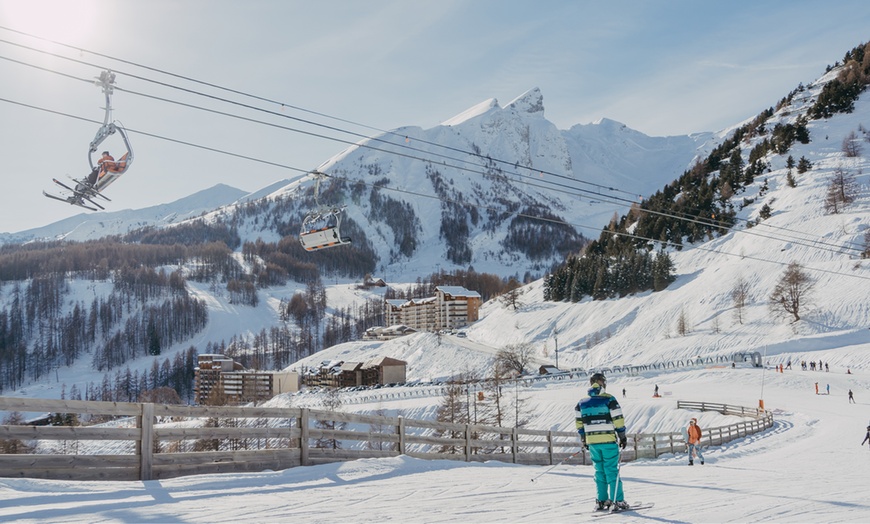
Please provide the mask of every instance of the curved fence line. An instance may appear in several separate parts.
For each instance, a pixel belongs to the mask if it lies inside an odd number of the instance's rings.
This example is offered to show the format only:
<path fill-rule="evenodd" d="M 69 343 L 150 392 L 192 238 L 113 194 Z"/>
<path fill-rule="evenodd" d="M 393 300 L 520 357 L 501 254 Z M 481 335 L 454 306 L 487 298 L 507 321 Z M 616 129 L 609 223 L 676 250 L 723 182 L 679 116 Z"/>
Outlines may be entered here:
<path fill-rule="evenodd" d="M 367 458 L 406 456 L 476 462 L 495 460 L 528 465 L 553 465 L 579 456 L 578 463 L 589 464 L 588 452 L 580 447 L 576 431 L 558 431 L 465 424 L 299 408 L 272 408 L 252 406 L 182 406 L 161 404 L 33 399 L 0 396 L 0 411 L 71 413 L 92 415 L 103 421 L 106 416 L 124 418 L 130 423 L 122 426 L 38 426 L 30 424 L 0 424 L 0 440 L 16 445 L 17 453 L 0 454 L 0 477 L 47 478 L 77 480 L 153 480 L 196 474 L 273 470 Z M 712 411 L 748 418 L 738 423 L 706 430 L 706 445 L 718 445 L 773 426 L 771 413 L 727 404 L 679 401 L 676 408 Z M 622 454 L 624 462 L 676 452 L 683 446 L 680 433 L 648 434 L 628 434 L 629 447 Z M 62 444 L 45 454 L 34 445 L 39 441 L 54 441 Z"/>

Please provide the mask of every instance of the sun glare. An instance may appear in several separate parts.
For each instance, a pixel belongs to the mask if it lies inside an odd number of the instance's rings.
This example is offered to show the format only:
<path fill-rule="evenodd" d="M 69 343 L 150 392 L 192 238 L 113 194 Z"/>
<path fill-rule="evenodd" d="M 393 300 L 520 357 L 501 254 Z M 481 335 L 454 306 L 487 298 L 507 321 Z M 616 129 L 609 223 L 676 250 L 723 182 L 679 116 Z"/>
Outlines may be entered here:
<path fill-rule="evenodd" d="M 87 38 L 87 34 L 98 29 L 98 11 L 95 0 L 0 0 L 0 25 L 41 38 L 74 45 Z"/>

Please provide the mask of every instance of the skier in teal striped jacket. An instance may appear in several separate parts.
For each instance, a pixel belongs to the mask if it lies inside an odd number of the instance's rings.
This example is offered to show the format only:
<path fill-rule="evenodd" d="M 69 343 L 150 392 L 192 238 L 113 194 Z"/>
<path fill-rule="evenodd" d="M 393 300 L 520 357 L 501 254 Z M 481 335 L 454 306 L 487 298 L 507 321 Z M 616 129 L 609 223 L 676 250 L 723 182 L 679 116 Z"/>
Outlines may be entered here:
<path fill-rule="evenodd" d="M 589 396 L 580 401 L 575 408 L 576 427 L 584 447 L 588 449 L 594 466 L 596 487 L 597 487 L 596 510 L 607 510 L 619 511 L 629 508 L 624 499 L 622 482 L 618 475 L 620 448 L 625 448 L 627 443 L 626 430 L 621 408 L 615 397 L 605 392 L 606 378 L 602 373 L 594 373 L 590 379 L 591 388 L 587 391 Z"/>

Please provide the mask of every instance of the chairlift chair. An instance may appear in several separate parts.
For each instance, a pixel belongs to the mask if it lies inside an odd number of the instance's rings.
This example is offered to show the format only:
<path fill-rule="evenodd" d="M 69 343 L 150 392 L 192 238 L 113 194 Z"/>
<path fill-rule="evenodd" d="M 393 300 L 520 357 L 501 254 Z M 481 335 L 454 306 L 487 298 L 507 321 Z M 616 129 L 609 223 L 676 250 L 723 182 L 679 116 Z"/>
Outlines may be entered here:
<path fill-rule="evenodd" d="M 103 88 L 103 92 L 105 96 L 105 110 L 104 121 L 89 146 L 88 160 L 92 170 L 97 166 L 95 156 L 101 143 L 117 132 L 122 139 L 126 152 L 119 158 L 106 167 L 104 175 L 98 179 L 93 190 L 99 192 L 124 174 L 133 162 L 133 152 L 125 129 L 118 122 L 112 121 L 112 112 L 111 99 L 114 89 L 115 74 L 108 70 L 102 72 L 95 83 Z"/>
<path fill-rule="evenodd" d="M 307 251 L 314 251 L 352 243 L 351 238 L 341 236 L 341 226 L 343 207 L 321 207 L 319 201 L 319 190 L 321 179 L 327 175 L 315 171 L 316 181 L 314 196 L 319 209 L 306 215 L 302 223 L 299 238 L 302 247 Z"/>

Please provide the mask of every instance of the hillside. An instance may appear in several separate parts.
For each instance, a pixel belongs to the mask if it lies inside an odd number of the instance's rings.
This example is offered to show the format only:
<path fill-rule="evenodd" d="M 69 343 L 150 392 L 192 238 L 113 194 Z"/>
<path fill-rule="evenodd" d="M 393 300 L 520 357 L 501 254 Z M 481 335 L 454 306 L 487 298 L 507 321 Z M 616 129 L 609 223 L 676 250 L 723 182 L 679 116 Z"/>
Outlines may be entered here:
<path fill-rule="evenodd" d="M 457 347 L 449 369 L 428 360 L 433 344 L 423 335 L 382 345 L 347 342 L 306 357 L 321 348 L 317 337 L 354 316 L 352 312 L 382 300 L 383 294 L 353 289 L 337 268 L 327 282 L 299 284 L 287 279 L 271 285 L 250 276 L 271 266 L 267 254 L 297 260 L 268 244 L 280 240 L 280 231 L 292 231 L 293 211 L 314 200 L 309 193 L 301 204 L 295 197 L 310 180 L 304 178 L 290 183 L 265 197 L 206 215 L 206 225 L 228 220 L 240 237 L 261 239 L 239 251 L 220 250 L 221 270 L 199 262 L 215 255 L 195 249 L 159 265 L 171 290 L 172 278 L 186 278 L 186 294 L 210 314 L 205 328 L 183 342 L 162 347 L 157 360 L 136 345 L 127 348 L 133 358 L 112 369 L 108 383 L 116 383 L 127 365 L 143 380 L 156 366 L 171 367 L 183 351 L 224 351 L 236 356 L 262 355 L 263 346 L 277 350 L 265 356 L 265 367 L 297 367 L 360 354 L 382 354 L 410 361 L 409 377 L 421 380 L 446 379 L 467 367 L 484 374 L 494 351 L 508 344 L 527 343 L 536 346 L 538 362 L 554 361 L 557 337 L 560 367 L 590 368 L 618 364 L 646 364 L 743 351 L 760 351 L 772 356 L 789 351 L 796 360 L 819 354 L 831 363 L 860 369 L 867 364 L 838 355 L 844 344 L 861 348 L 868 342 L 866 261 L 862 258 L 868 217 L 866 126 L 869 98 L 865 92 L 849 110 L 806 121 L 807 141 L 793 143 L 784 151 L 769 151 L 763 159 L 767 167 L 722 203 L 735 211 L 734 228 L 704 241 L 653 245 L 671 255 L 675 280 L 663 291 L 634 293 L 619 298 L 570 302 L 545 301 L 545 280 L 528 283 L 514 312 L 495 299 L 484 306 L 481 320 L 468 329 L 469 341 L 486 347 Z M 541 96 L 535 89 L 503 108 L 493 101 L 473 109 L 431 132 L 465 137 L 467 125 L 497 153 L 518 126 L 539 131 L 520 136 L 527 140 L 526 159 L 547 150 L 547 168 L 576 163 L 569 147 L 550 143 L 559 132 L 543 119 Z M 741 161 L 749 166 L 755 146 L 785 124 L 807 118 L 840 70 L 835 68 L 810 86 L 796 90 L 740 140 Z M 84 346 L 85 356 L 74 363 L 58 360 L 44 361 L 16 391 L 24 395 L 58 396 L 58 390 L 76 384 L 106 382 L 107 375 L 89 369 L 94 352 Z M 788 263 L 799 262 L 811 277 L 812 293 L 802 302 L 801 320 L 794 323 L 770 310 L 769 298 Z M 380 267 L 388 283 L 419 269 L 446 269 L 445 246 L 430 239 L 418 249 L 431 251 L 430 256 L 406 258 L 393 253 L 397 265 Z M 639 148 L 668 148 L 668 141 L 652 142 L 612 122 L 603 120 L 590 130 L 573 129 L 574 134 L 624 136 L 622 141 L 601 140 L 601 144 L 630 143 Z M 74 293 L 52 307 L 72 316 L 74 304 L 85 308 L 104 287 L 73 279 Z M 320 167 L 333 175 L 350 165 L 367 172 L 372 151 L 354 147 Z M 824 206 L 833 176 L 848 173 L 854 191 L 849 203 L 832 211 Z M 399 206 L 421 217 L 429 213 L 419 226 L 437 237 L 441 200 L 426 208 L 422 201 Z M 486 190 L 469 176 L 443 186 L 453 192 L 462 183 L 485 196 L 489 190 L 520 191 L 520 185 L 491 176 Z M 373 203 L 398 202 L 363 184 L 358 206 L 348 206 L 348 215 L 372 213 Z M 393 185 L 409 187 L 415 182 L 398 167 L 405 160 L 382 153 L 383 166 L 371 169 L 385 176 L 389 164 Z M 525 262 L 505 250 L 484 264 L 515 275 Z M 287 303 L 296 294 L 307 298 L 310 314 L 296 323 L 286 317 Z M 747 283 L 747 298 L 737 317 L 732 295 L 736 282 Z M 156 342 L 146 317 L 135 320 L 139 340 Z M 9 282 L 0 289 L 5 304 L 12 304 L 22 290 Z M 489 230 L 479 241 L 494 246 L 507 230 Z M 355 251 L 327 250 L 335 263 L 351 260 Z M 789 158 L 806 160 L 812 167 L 803 171 L 789 167 Z M 106 324 L 118 330 L 127 317 Z M 385 246 L 386 229 L 374 227 Z M 284 239 L 284 245 L 300 250 L 297 242 Z M 425 141 L 409 129 L 409 140 Z M 566 203 L 550 191 L 551 202 Z M 499 133 L 487 132 L 490 126 L 499 126 Z"/>

